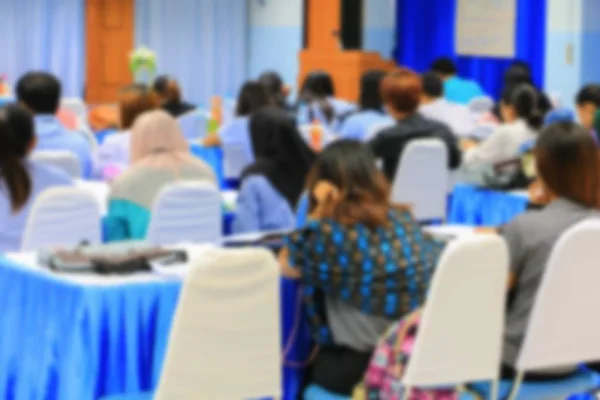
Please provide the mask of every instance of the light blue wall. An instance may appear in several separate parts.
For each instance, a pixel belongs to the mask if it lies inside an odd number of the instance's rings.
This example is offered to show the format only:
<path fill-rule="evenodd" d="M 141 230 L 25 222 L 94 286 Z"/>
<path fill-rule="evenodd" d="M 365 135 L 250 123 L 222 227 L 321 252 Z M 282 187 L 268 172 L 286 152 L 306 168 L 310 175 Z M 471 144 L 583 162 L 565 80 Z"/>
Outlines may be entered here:
<path fill-rule="evenodd" d="M 395 8 L 396 0 L 363 0 L 363 5 L 365 9 L 363 14 L 364 18 L 363 25 L 363 49 L 378 52 L 385 58 L 391 58 L 395 43 Z"/>
<path fill-rule="evenodd" d="M 294 87 L 297 81 L 298 67 L 298 53 L 302 49 L 303 35 L 302 25 L 303 21 L 303 0 L 248 0 L 249 4 L 248 56 L 248 77 L 252 79 L 256 78 L 265 70 L 275 70 L 281 74 L 287 84 Z"/>
<path fill-rule="evenodd" d="M 546 92 L 551 93 L 556 92 L 561 94 L 562 103 L 571 108 L 574 104 L 574 99 L 579 88 L 590 82 L 600 82 L 600 26 L 598 22 L 600 18 L 600 0 L 548 0 L 546 55 Z"/>

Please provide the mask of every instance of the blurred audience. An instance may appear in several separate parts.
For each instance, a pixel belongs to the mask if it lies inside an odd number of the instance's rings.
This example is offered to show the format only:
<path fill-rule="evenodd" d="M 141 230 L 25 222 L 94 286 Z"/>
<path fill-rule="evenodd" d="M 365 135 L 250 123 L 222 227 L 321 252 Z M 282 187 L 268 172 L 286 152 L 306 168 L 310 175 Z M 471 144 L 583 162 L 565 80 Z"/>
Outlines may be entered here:
<path fill-rule="evenodd" d="M 594 116 L 598 110 L 600 110 L 600 84 L 588 84 L 579 90 L 575 98 L 577 115 L 579 122 L 583 127 L 589 130 L 593 129 Z"/>
<path fill-rule="evenodd" d="M 153 85 L 153 89 L 157 96 L 161 104 L 162 109 L 169 113 L 172 116 L 176 118 L 197 108 L 193 105 L 182 100 L 181 89 L 175 79 L 165 75 L 157 77 Z"/>
<path fill-rule="evenodd" d="M 393 125 L 393 120 L 385 111 L 380 91 L 382 81 L 385 76 L 385 72 L 381 71 L 374 70 L 364 73 L 361 79 L 361 87 L 359 103 L 359 107 L 357 111 L 353 113 L 344 120 L 339 131 L 339 136 L 346 139 L 365 140 L 371 128 L 387 123 Z"/>
<path fill-rule="evenodd" d="M 421 96 L 421 105 L 419 109 L 419 113 L 428 118 L 447 125 L 456 136 L 467 136 L 473 134 L 475 127 L 472 116 L 468 108 L 463 105 L 450 102 L 444 98 L 444 83 L 437 73 L 430 72 L 422 75 L 423 92 Z"/>
<path fill-rule="evenodd" d="M 474 81 L 459 77 L 457 74 L 457 69 L 455 63 L 449 58 L 446 57 L 435 60 L 431 66 L 431 70 L 440 76 L 444 82 L 444 95 L 447 100 L 452 102 L 466 105 L 472 100 L 477 97 L 484 96 L 484 92 L 478 83 Z"/>
<path fill-rule="evenodd" d="M 272 104 L 288 112 L 292 111 L 292 107 L 288 104 L 287 99 L 290 91 L 289 87 L 285 85 L 281 77 L 277 72 L 273 71 L 266 71 L 260 75 L 258 81 L 266 88 L 267 92 L 271 95 L 272 99 Z"/>
<path fill-rule="evenodd" d="M 140 84 L 133 84 L 123 88 L 119 94 L 120 131 L 116 133 L 106 137 L 103 143 L 98 150 L 98 170 L 100 175 L 104 174 L 105 169 L 112 168 L 124 169 L 130 163 L 130 144 L 131 138 L 130 131 L 136 120 L 140 115 L 148 111 L 158 108 L 159 104 L 156 96 L 146 85 Z"/>
<path fill-rule="evenodd" d="M 303 190 L 308 171 L 314 159 L 314 155 L 299 133 L 293 121 L 288 114 L 277 108 L 272 107 L 257 111 L 251 118 L 250 125 L 251 139 L 255 161 L 242 173 L 241 186 L 237 202 L 236 213 L 233 230 L 237 233 L 289 229 L 294 227 L 294 216 L 293 211 Z"/>
<path fill-rule="evenodd" d="M 50 151 L 67 151 L 76 155 L 79 160 L 83 177 L 90 178 L 93 169 L 92 152 L 92 145 L 82 134 L 66 129 L 56 116 L 59 106 L 61 95 L 61 82 L 54 76 L 45 72 L 29 72 L 19 79 L 16 90 L 19 102 L 28 108 L 34 114 L 35 132 L 37 139 L 35 150 Z"/>
<path fill-rule="evenodd" d="M 44 190 L 58 186 L 73 186 L 72 179 L 63 171 L 28 159 L 29 155 L 36 146 L 38 140 L 35 135 L 33 115 L 21 105 L 9 105 L 0 109 L 0 253 L 19 251 L 28 216 L 33 203 Z"/>
<path fill-rule="evenodd" d="M 112 184 L 110 197 L 108 215 L 106 219 L 106 236 L 109 241 L 116 241 L 133 239 L 140 240 L 145 238 L 151 215 L 152 206 L 157 195 L 166 185 L 183 180 L 204 180 L 216 183 L 215 174 L 209 165 L 193 156 L 176 120 L 163 110 L 156 110 L 148 112 L 136 119 L 131 132 L 131 166 Z"/>
<path fill-rule="evenodd" d="M 448 149 L 449 168 L 454 169 L 460 165 L 461 159 L 461 153 L 458 147 L 456 139 L 448 127 L 438 122 L 427 119 L 417 112 L 422 94 L 422 83 L 420 78 L 414 71 L 404 68 L 400 68 L 385 77 L 382 83 L 382 95 L 387 111 L 397 121 L 395 125 L 380 132 L 369 142 L 371 148 L 377 158 L 383 160 L 383 170 L 389 180 L 393 182 L 402 153 L 409 142 L 415 139 L 437 138 L 443 141 Z"/>

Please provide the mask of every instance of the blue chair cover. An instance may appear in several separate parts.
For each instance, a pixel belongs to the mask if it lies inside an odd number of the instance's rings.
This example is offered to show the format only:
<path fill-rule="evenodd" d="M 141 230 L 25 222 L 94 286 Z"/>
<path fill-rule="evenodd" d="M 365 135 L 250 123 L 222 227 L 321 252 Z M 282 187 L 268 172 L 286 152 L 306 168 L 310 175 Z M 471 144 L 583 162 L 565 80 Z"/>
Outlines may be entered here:
<path fill-rule="evenodd" d="M 296 211 L 296 228 L 301 228 L 305 226 L 307 221 L 308 214 L 309 202 L 307 193 L 303 194 L 298 203 Z"/>
<path fill-rule="evenodd" d="M 216 175 L 219 186 L 222 189 L 226 189 L 223 173 L 223 157 L 222 150 L 217 147 L 205 147 L 201 145 L 195 144 L 191 144 L 190 147 L 191 153 L 195 156 L 201 159 L 211 166 L 214 171 Z"/>
<path fill-rule="evenodd" d="M 447 224 L 460 224 L 478 226 L 500 226 L 509 222 L 516 216 L 524 212 L 527 208 L 528 200 L 521 196 L 484 189 L 479 189 L 471 185 L 459 184 L 455 187 L 450 199 Z"/>
<path fill-rule="evenodd" d="M 583 400 L 594 399 L 594 397 L 585 393 L 592 389 L 600 387 L 600 376 L 592 371 L 581 370 L 579 373 L 569 378 L 547 382 L 524 383 L 521 387 L 517 399 L 520 400 L 541 400 L 551 398 L 567 398 L 570 400 Z M 512 386 L 512 382 L 502 380 L 499 386 L 499 392 L 500 398 L 506 398 L 510 393 Z M 489 396 L 490 387 L 490 383 L 479 383 L 470 386 L 476 391 L 485 396 Z"/>
<path fill-rule="evenodd" d="M 311 385 L 305 391 L 303 399 L 306 400 L 351 400 L 350 397 L 338 395 L 330 392 L 317 385 Z"/>
<path fill-rule="evenodd" d="M 177 304 L 181 282 L 159 281 L 108 286 L 100 285 L 82 285 L 61 279 L 39 270 L 22 266 L 0 256 L 0 293 L 9 294 L 0 297 L 0 398 L 5 399 L 38 399 L 51 400 L 74 399 L 95 399 L 113 395 L 152 392 L 158 385 L 172 321 Z M 282 336 L 284 343 L 291 342 L 287 359 L 300 362 L 307 360 L 312 348 L 310 333 L 303 312 L 298 313 L 298 282 L 281 279 Z M 284 400 L 295 400 L 303 380 L 303 369 L 285 367 L 283 373 Z M 297 318 L 300 329 L 291 339 L 293 328 Z"/>

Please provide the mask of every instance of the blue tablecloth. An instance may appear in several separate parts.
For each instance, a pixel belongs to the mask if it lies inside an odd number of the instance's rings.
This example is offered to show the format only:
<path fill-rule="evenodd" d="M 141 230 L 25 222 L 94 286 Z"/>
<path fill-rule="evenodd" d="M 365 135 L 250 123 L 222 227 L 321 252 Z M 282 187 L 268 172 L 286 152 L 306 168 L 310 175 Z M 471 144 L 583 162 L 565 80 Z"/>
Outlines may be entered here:
<path fill-rule="evenodd" d="M 226 183 L 224 178 L 223 165 L 223 154 L 221 148 L 217 147 L 205 147 L 201 145 L 196 144 L 192 144 L 190 148 L 192 154 L 201 159 L 211 166 L 215 173 L 221 189 L 226 189 L 229 187 Z"/>
<path fill-rule="evenodd" d="M 170 328 L 177 303 L 181 284 L 173 281 L 161 281 L 130 283 L 114 285 L 86 285 L 67 281 L 56 276 L 20 266 L 5 258 L 0 258 L 0 383 L 0 398 L 7 400 L 17 399 L 38 400 L 79 400 L 96 399 L 103 396 L 154 390 L 159 380 Z M 310 335 L 303 316 L 297 313 L 297 285 L 294 281 L 281 280 L 282 326 L 284 342 L 288 340 L 296 317 L 301 318 L 300 329 L 288 358 L 297 361 L 306 360 L 310 351 Z M 302 370 L 284 368 L 284 399 L 293 400 L 302 381 Z"/>
<path fill-rule="evenodd" d="M 526 210 L 528 202 L 527 198 L 517 195 L 484 189 L 479 189 L 471 185 L 457 184 L 449 200 L 449 206 L 447 224 L 461 224 L 479 226 L 500 226 L 510 221 L 516 216 L 522 213 Z"/>

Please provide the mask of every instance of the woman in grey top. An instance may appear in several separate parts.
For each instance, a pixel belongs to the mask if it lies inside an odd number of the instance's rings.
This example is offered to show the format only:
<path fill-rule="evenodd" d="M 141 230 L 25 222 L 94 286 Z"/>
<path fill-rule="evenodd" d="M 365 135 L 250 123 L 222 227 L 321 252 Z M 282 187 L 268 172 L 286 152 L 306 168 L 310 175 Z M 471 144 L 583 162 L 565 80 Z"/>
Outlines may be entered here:
<path fill-rule="evenodd" d="M 589 133 L 581 126 L 567 121 L 551 125 L 542 132 L 536 144 L 535 153 L 540 189 L 538 196 L 546 206 L 541 211 L 530 211 L 518 217 L 501 229 L 501 233 L 508 243 L 510 256 L 510 291 L 506 319 L 503 354 L 503 376 L 508 377 L 513 374 L 515 365 L 524 337 L 530 313 L 552 248 L 562 234 L 575 224 L 587 218 L 600 216 L 600 159 L 598 149 Z M 573 372 L 574 366 L 548 371 L 542 371 L 527 378 L 531 379 L 548 379 Z"/>

